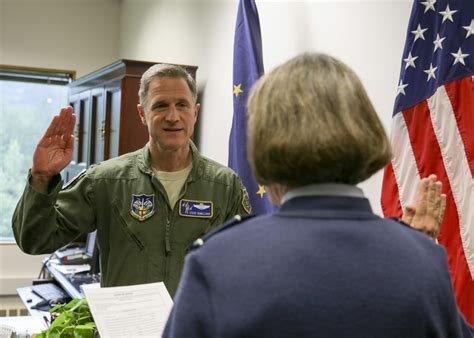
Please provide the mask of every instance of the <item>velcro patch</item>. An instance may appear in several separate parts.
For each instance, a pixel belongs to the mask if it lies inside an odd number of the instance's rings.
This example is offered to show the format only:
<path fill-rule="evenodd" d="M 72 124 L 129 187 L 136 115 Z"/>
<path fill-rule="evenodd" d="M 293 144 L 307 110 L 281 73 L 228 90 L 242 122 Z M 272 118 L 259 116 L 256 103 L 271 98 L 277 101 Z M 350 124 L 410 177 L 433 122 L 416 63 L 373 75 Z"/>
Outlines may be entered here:
<path fill-rule="evenodd" d="M 143 194 L 139 195 L 132 194 L 132 197 L 130 213 L 133 217 L 140 221 L 143 221 L 151 217 L 155 213 L 155 209 L 154 194 L 150 195 Z"/>
<path fill-rule="evenodd" d="M 181 199 L 179 207 L 179 215 L 184 217 L 207 218 L 212 218 L 213 214 L 213 202 L 209 201 L 190 200 L 186 199 Z"/>

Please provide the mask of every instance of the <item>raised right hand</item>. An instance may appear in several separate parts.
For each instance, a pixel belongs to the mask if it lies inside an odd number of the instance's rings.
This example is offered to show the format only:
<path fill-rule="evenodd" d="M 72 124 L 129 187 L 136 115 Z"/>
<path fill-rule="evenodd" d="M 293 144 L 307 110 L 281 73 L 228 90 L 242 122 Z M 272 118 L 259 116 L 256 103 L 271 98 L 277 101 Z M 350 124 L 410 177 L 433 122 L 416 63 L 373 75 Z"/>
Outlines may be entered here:
<path fill-rule="evenodd" d="M 438 181 L 436 175 L 431 175 L 427 178 L 423 178 L 420 182 L 416 196 L 416 201 L 414 205 L 409 205 L 405 208 L 402 219 L 405 223 L 409 224 L 414 228 L 425 233 L 434 239 L 437 238 L 444 215 L 446 204 L 446 195 L 442 193 L 442 185 L 440 181 Z"/>
<path fill-rule="evenodd" d="M 55 116 L 44 134 L 37 145 L 33 157 L 33 164 L 31 170 L 32 179 L 31 184 L 38 190 L 42 192 L 46 191 L 49 180 L 54 176 L 60 173 L 71 161 L 73 156 L 74 140 L 73 132 L 75 124 L 76 118 L 73 112 L 73 108 L 69 106 L 61 109 L 60 114 Z"/>

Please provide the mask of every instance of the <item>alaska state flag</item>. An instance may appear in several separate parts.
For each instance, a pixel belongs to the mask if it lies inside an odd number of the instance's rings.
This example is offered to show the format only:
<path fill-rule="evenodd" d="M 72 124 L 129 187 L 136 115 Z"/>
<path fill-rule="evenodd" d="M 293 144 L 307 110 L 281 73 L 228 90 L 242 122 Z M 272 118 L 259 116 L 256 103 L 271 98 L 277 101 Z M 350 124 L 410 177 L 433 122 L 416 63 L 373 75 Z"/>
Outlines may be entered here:
<path fill-rule="evenodd" d="M 264 186 L 257 183 L 254 178 L 251 172 L 247 157 L 247 118 L 246 105 L 249 92 L 252 86 L 264 72 L 262 53 L 261 33 L 257 8 L 254 0 L 240 0 L 237 17 L 234 41 L 233 80 L 233 99 L 234 111 L 233 120 L 229 143 L 229 159 L 228 164 L 240 177 L 249 194 L 252 209 L 252 213 L 259 214 L 269 213 L 275 209 L 269 200 Z"/>

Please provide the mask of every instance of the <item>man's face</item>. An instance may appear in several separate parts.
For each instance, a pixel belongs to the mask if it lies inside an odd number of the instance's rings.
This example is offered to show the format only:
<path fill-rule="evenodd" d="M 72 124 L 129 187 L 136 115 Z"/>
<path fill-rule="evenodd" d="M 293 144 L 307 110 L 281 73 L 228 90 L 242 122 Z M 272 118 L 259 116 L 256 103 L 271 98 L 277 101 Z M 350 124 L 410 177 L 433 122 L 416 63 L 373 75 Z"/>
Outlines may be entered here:
<path fill-rule="evenodd" d="M 188 140 L 192 136 L 200 105 L 194 103 L 191 91 L 183 78 L 164 77 L 152 80 L 148 88 L 147 101 L 145 105 L 138 105 L 138 111 L 143 123 L 147 126 L 150 137 L 150 141 L 162 150 L 167 150 L 176 151 L 188 147 Z"/>

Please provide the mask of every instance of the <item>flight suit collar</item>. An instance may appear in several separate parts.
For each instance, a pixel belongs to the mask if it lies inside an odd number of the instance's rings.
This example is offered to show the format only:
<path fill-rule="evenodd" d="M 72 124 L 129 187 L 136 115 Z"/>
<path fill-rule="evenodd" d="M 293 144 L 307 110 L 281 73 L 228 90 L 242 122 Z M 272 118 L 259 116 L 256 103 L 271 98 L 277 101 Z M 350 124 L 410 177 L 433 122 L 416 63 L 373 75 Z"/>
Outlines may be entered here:
<path fill-rule="evenodd" d="M 187 182 L 197 181 L 204 173 L 205 167 L 204 161 L 202 156 L 193 142 L 189 139 L 189 143 L 192 155 L 192 168 L 187 180 Z M 140 153 L 138 154 L 137 163 L 139 170 L 148 175 L 152 175 L 153 171 L 151 165 L 151 156 L 148 142 L 142 149 Z"/>
<path fill-rule="evenodd" d="M 193 140 L 189 140 L 190 147 L 192 154 L 192 158 L 193 166 L 191 171 L 188 177 L 188 182 L 196 181 L 197 180 L 203 176 L 205 167 L 204 161 L 202 156 L 195 145 L 192 141 Z"/>

